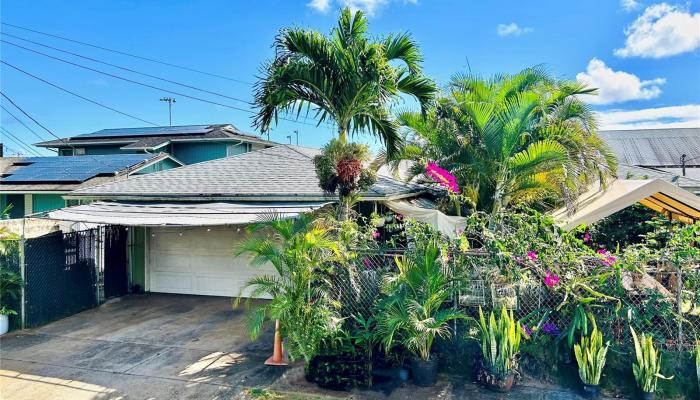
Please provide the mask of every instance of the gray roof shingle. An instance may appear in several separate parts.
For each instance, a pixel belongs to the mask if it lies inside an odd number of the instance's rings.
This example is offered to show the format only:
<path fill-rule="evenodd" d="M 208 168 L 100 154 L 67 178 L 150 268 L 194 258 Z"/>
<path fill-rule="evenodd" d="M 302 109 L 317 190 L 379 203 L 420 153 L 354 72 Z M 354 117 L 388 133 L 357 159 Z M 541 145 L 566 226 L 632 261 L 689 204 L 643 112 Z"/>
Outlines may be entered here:
<path fill-rule="evenodd" d="M 700 128 L 671 128 L 666 129 L 619 130 L 615 131 L 600 131 L 599 135 L 607 142 L 617 156 L 618 160 L 621 164 L 654 167 L 667 167 L 680 166 L 682 154 L 686 154 L 687 166 L 700 166 Z"/>
<path fill-rule="evenodd" d="M 123 181 L 105 184 L 76 191 L 70 195 L 116 199 L 121 198 L 179 198 L 183 199 L 202 198 L 255 199 L 274 200 L 296 198 L 328 198 L 319 187 L 312 156 L 319 154 L 319 150 L 289 145 L 279 145 L 274 147 L 141 176 L 131 177 Z M 422 187 L 397 181 L 387 177 L 379 177 L 377 183 L 360 195 L 365 198 L 384 198 L 422 192 Z"/>

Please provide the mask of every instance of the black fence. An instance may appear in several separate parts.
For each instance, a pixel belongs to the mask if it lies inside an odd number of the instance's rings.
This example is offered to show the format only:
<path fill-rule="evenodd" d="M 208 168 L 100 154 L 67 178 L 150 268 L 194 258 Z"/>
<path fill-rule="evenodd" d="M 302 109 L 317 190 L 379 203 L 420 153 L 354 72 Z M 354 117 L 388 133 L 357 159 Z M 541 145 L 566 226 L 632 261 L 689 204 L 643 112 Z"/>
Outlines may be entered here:
<path fill-rule="evenodd" d="M 99 305 L 98 284 L 97 255 L 96 249 L 98 233 L 96 229 L 69 233 L 57 232 L 31 239 L 26 240 L 24 249 L 25 255 L 25 306 L 24 313 L 25 327 L 39 326 Z"/>

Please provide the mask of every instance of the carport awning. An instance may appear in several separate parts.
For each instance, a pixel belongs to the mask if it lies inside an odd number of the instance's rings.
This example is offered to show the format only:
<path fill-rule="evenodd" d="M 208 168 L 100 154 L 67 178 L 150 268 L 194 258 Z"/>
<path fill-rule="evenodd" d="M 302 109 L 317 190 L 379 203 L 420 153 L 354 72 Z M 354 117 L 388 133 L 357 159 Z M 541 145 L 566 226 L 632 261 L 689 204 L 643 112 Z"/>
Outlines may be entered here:
<path fill-rule="evenodd" d="M 313 211 L 330 203 L 326 202 L 314 202 L 236 203 L 158 203 L 114 202 L 93 202 L 93 203 L 56 210 L 48 213 L 48 218 L 57 220 L 112 225 L 137 226 L 198 226 L 239 225 L 259 222 L 273 215 L 283 218 L 295 217 L 302 213 Z"/>
<path fill-rule="evenodd" d="M 580 196 L 577 202 L 578 209 L 572 214 L 565 208 L 554 211 L 552 215 L 559 225 L 567 229 L 572 229 L 581 224 L 591 224 L 612 214 L 634 204 L 639 203 L 657 211 L 671 218 L 688 223 L 694 223 L 700 220 L 700 197 L 660 179 L 651 180 L 615 180 L 607 188 L 592 190 Z"/>

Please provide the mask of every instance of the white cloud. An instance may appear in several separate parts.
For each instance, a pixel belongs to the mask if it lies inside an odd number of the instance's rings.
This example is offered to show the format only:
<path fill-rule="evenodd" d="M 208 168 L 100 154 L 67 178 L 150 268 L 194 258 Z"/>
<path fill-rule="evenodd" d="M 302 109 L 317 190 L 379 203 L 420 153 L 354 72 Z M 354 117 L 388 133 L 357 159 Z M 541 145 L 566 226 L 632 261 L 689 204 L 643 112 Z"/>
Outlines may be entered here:
<path fill-rule="evenodd" d="M 322 13 L 327 13 L 330 9 L 331 4 L 331 0 L 311 0 L 307 5 L 307 6 L 316 10 Z"/>
<path fill-rule="evenodd" d="M 367 15 L 371 16 L 375 15 L 380 9 L 392 2 L 399 2 L 404 4 L 417 4 L 419 0 L 310 0 L 307 4 L 307 6 L 322 13 L 327 13 L 332 8 L 332 4 L 336 2 L 339 7 L 349 7 L 352 11 L 363 10 Z"/>
<path fill-rule="evenodd" d="M 642 129 L 673 128 L 700 128 L 700 104 L 691 104 L 687 105 L 652 108 L 637 110 L 612 110 L 596 112 L 601 130 Z"/>
<path fill-rule="evenodd" d="M 519 36 L 523 34 L 528 33 L 533 31 L 533 29 L 529 27 L 521 27 L 515 23 L 511 23 L 509 24 L 499 24 L 497 27 L 497 31 L 498 35 L 502 37 L 509 36 Z"/>
<path fill-rule="evenodd" d="M 638 1 L 634 0 L 620 0 L 620 5 L 623 10 L 627 12 L 630 12 L 635 10 L 640 7 L 640 3 Z"/>
<path fill-rule="evenodd" d="M 649 80 L 642 80 L 634 74 L 622 71 L 615 71 L 609 67 L 601 60 L 594 58 L 589 61 L 586 72 L 577 73 L 576 78 L 579 82 L 583 82 L 594 88 L 598 88 L 598 95 L 582 96 L 584 100 L 592 104 L 608 104 L 622 102 L 632 100 L 643 100 L 657 98 L 661 93 L 660 85 L 664 84 L 666 80 L 662 78 L 658 78 Z"/>
<path fill-rule="evenodd" d="M 649 7 L 629 26 L 625 30 L 626 40 L 624 48 L 615 49 L 614 54 L 621 57 L 631 57 L 636 56 L 646 58 L 661 58 L 692 51 L 700 47 L 700 13 L 691 14 L 689 10 L 677 6 L 673 6 L 666 3 L 660 3 Z"/>

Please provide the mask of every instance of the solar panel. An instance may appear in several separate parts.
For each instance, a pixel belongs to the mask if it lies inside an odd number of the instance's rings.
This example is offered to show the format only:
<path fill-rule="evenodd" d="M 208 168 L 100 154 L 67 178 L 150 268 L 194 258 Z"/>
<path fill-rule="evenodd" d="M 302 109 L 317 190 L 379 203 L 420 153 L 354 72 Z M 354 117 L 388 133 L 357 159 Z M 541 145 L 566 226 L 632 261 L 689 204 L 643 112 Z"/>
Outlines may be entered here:
<path fill-rule="evenodd" d="M 166 135 L 177 135 L 202 134 L 211 131 L 211 125 L 190 125 L 186 126 L 175 126 L 153 127 L 129 128 L 104 129 L 99 131 L 75 136 L 75 138 L 102 138 L 125 137 L 161 136 Z"/>
<path fill-rule="evenodd" d="M 34 157 L 21 159 L 21 164 L 30 164 L 17 167 L 9 176 L 1 178 L 3 182 L 83 182 L 100 174 L 113 174 L 153 157 L 153 154 L 116 154 L 112 155 L 90 155 L 80 156 Z"/>

